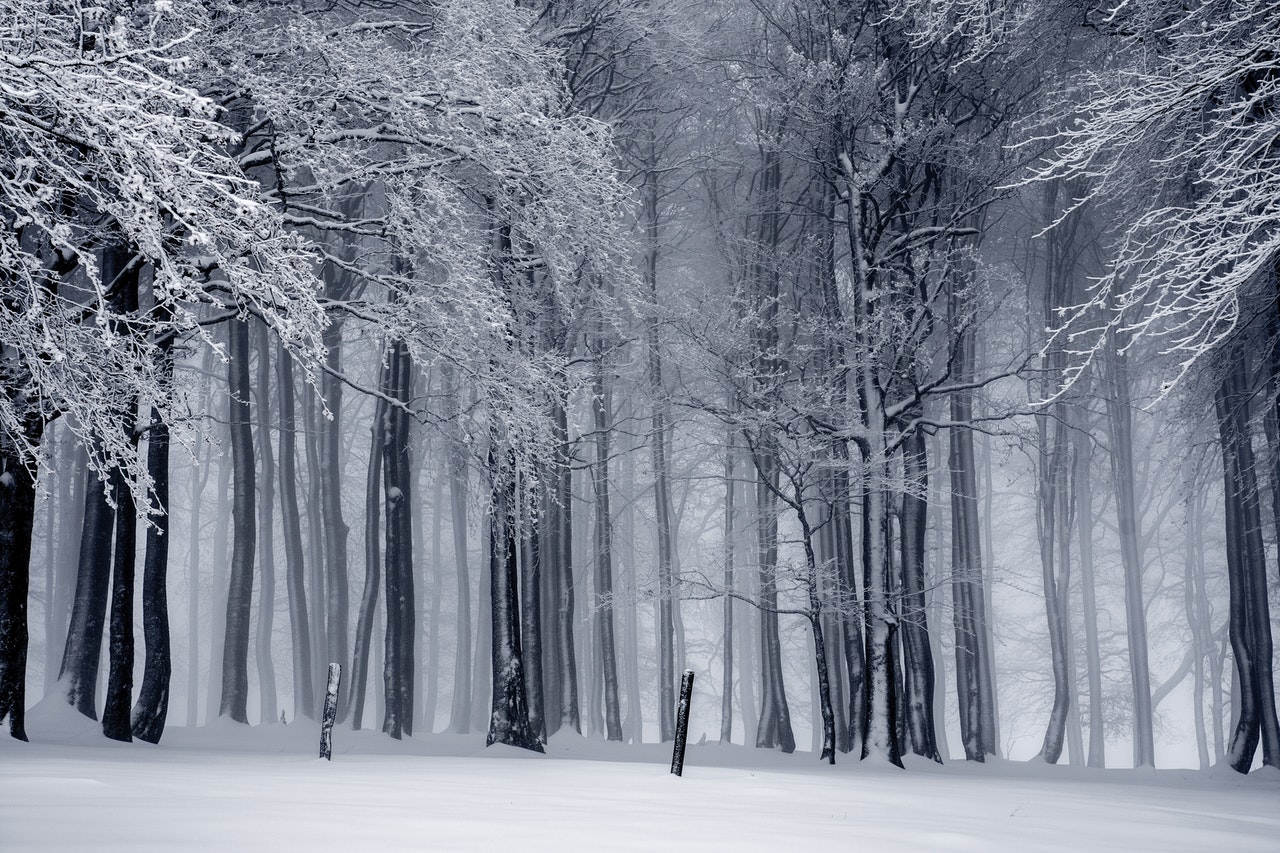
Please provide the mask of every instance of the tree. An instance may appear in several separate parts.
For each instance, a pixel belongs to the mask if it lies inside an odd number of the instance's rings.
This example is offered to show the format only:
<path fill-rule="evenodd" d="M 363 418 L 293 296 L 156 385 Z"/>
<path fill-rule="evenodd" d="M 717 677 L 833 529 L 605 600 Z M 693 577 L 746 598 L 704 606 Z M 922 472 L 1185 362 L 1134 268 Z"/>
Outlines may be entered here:
<path fill-rule="evenodd" d="M 108 21 L 72 6 L 49 8 L 32 0 L 8 0 L 4 19 L 27 21 L 30 27 L 4 29 L 0 61 L 6 81 L 0 125 L 0 213 L 6 225 L 0 238 L 0 327 L 3 391 L 0 397 L 1 466 L 13 482 L 2 534 L 10 543 L 0 620 L 0 720 L 9 719 L 11 733 L 21 738 L 26 636 L 25 615 L 30 529 L 28 486 L 34 482 L 35 452 L 48 422 L 62 415 L 91 450 L 90 462 L 100 473 L 120 469 L 143 495 L 153 486 L 123 417 L 133 418 L 118 401 L 164 399 L 163 359 L 155 358 L 159 340 L 195 331 L 199 308 L 225 313 L 253 311 L 266 319 L 289 347 L 311 359 L 323 322 L 300 243 L 283 232 L 278 216 L 260 201 L 257 190 L 224 151 L 237 135 L 214 118 L 215 105 L 179 82 L 202 10 L 197 3 L 169 3 Z M 114 297 L 125 284 L 121 276 L 108 279 L 93 253 L 109 236 L 135 254 L 126 267 L 148 264 L 155 310 L 122 312 Z"/>

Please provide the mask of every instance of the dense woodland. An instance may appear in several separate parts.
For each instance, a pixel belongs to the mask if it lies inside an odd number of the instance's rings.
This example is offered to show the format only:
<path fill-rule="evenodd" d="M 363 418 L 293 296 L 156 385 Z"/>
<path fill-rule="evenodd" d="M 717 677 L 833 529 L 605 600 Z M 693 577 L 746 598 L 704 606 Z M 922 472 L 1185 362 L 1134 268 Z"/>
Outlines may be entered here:
<path fill-rule="evenodd" d="M 1155 765 L 1158 741 L 1185 738 L 1203 766 L 1280 763 L 1271 631 L 1280 587 L 1280 2 L 1136 0 L 705 0 L 307 0 L 0 0 L 0 717 L 17 739 L 36 700 L 68 702 L 115 739 L 160 742 L 166 724 L 277 723 L 317 718 L 328 662 L 344 664 L 338 724 L 405 737 L 445 731 L 538 750 L 557 731 L 630 742 L 671 740 L 680 672 L 698 672 L 694 734 L 831 760 L 1024 756 L 1083 765 Z"/>

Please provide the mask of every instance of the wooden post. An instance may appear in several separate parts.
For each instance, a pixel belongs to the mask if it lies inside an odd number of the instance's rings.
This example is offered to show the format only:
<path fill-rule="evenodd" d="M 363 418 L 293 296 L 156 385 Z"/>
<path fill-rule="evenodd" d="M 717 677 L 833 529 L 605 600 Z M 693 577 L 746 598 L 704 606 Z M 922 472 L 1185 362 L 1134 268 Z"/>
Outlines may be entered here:
<path fill-rule="evenodd" d="M 671 768 L 671 773 L 678 776 L 682 776 L 683 765 L 688 731 L 688 724 L 694 676 L 694 670 L 685 670 L 682 677 L 679 702 L 677 710 L 677 715 L 674 750 Z"/>
<path fill-rule="evenodd" d="M 331 732 L 335 721 L 337 708 L 337 701 L 342 668 L 340 663 L 330 662 L 328 669 L 328 675 L 325 700 L 323 709 L 320 751 L 320 757 L 331 761 Z"/>

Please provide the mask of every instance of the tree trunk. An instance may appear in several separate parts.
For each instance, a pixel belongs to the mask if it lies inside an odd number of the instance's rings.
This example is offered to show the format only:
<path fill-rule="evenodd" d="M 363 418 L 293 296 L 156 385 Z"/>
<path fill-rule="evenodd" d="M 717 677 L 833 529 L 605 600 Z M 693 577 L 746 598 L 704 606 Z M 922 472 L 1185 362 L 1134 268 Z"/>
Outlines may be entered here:
<path fill-rule="evenodd" d="M 302 715 L 314 719 L 317 711 L 313 677 L 312 646 L 304 579 L 305 573 L 301 524 L 297 492 L 295 394 L 292 357 L 281 345 L 277 354 L 277 367 L 279 391 L 280 465 L 279 469 L 282 525 L 286 566 L 286 580 L 290 618 L 293 672 L 294 716 Z"/>
<path fill-rule="evenodd" d="M 1247 774 L 1261 740 L 1264 765 L 1275 766 L 1280 759 L 1280 726 L 1277 722 L 1273 668 L 1273 652 L 1255 462 L 1249 434 L 1249 399 L 1248 372 L 1244 353 L 1234 353 L 1215 399 L 1225 483 L 1229 596 L 1228 626 L 1240 699 L 1235 712 L 1235 725 L 1227 751 L 1227 762 L 1236 771 Z"/>
<path fill-rule="evenodd" d="M 785 753 L 794 752 L 795 744 L 783 680 L 782 655 L 778 614 L 777 567 L 778 535 L 778 507 L 777 503 L 778 473 L 775 456 L 771 448 L 762 448 L 756 454 L 757 482 L 757 508 L 759 547 L 761 670 L 761 707 L 756 737 L 756 748 L 780 748 Z"/>
<path fill-rule="evenodd" d="M 1077 509 L 1083 617 L 1084 622 L 1089 703 L 1089 738 L 1087 766 L 1105 768 L 1105 727 L 1103 713 L 1100 645 L 1098 632 L 1093 553 L 1093 498 L 1091 474 L 1091 461 L 1093 442 L 1084 422 L 1074 433 L 1075 459 L 1074 489 Z"/>
<path fill-rule="evenodd" d="M 139 696 L 132 710 L 131 727 L 134 737 L 153 744 L 158 743 L 163 733 L 167 717 L 170 688 L 171 664 L 170 636 L 167 603 L 167 575 L 171 526 L 169 510 L 169 472 L 170 440 L 169 429 L 156 406 L 152 406 L 148 436 L 148 471 L 153 483 L 150 523 L 147 527 L 143 574 L 143 627 L 145 650 L 144 674 Z M 166 352 L 162 369 L 167 373 L 172 369 Z"/>
<path fill-rule="evenodd" d="M 388 405 L 383 457 L 386 504 L 386 636 L 384 674 L 386 701 L 383 731 L 395 739 L 412 734 L 414 689 L 414 644 L 416 629 L 413 567 L 412 526 L 410 517 L 412 469 L 410 451 L 409 415 L 403 406 L 407 406 L 412 393 L 412 361 L 404 341 L 391 342 L 387 358 L 387 385 L 383 392 L 401 402 L 402 406 Z"/>
<path fill-rule="evenodd" d="M 25 692 L 28 639 L 27 610 L 30 558 L 35 508 L 35 480 L 33 472 L 22 460 L 17 445 L 7 433 L 0 429 L 0 724 L 7 721 L 11 737 L 25 741 Z M 40 442 L 44 426 L 41 420 L 29 419 L 24 440 L 33 447 Z M 92 685 L 96 678 L 96 671 L 87 682 Z M 90 693 L 89 708 L 93 707 Z"/>
<path fill-rule="evenodd" d="M 223 651 L 222 688 L 219 715 L 229 717 L 235 722 L 247 723 L 248 671 L 248 650 L 250 631 L 255 542 L 255 480 L 250 392 L 248 330 L 247 321 L 233 318 L 228 325 L 228 378 L 230 389 L 230 409 L 229 416 L 233 477 L 232 511 L 233 538 Z"/>
<path fill-rule="evenodd" d="M 258 373 L 257 377 L 258 427 L 257 449 L 260 455 L 261 475 L 259 480 L 258 527 L 258 545 L 260 569 L 260 591 L 256 643 L 256 659 L 259 681 L 260 719 L 263 724 L 278 722 L 276 683 L 272 650 L 275 595 L 274 511 L 275 493 L 275 467 L 270 434 L 270 393 L 271 361 L 270 332 L 266 324 L 261 322 L 256 324 L 257 332 Z"/>
<path fill-rule="evenodd" d="M 493 479 L 492 504 L 489 516 L 489 547 L 490 597 L 492 604 L 492 707 L 485 745 L 500 743 L 540 752 L 544 751 L 536 732 L 531 727 L 526 706 L 519 606 L 516 525 L 514 515 L 517 505 L 515 471 L 508 465 L 498 466 L 496 456 L 503 451 L 490 449 L 488 466 Z"/>
<path fill-rule="evenodd" d="M 353 730 L 362 728 L 368 678 L 368 661 L 378 600 L 382 567 L 380 510 L 382 499 L 382 483 L 383 451 L 388 413 L 386 399 L 377 399 L 371 427 L 370 457 L 367 473 L 365 511 L 365 579 L 358 615 L 349 686 L 351 716 Z M 385 387 L 387 366 L 383 365 L 380 387 Z"/>
<path fill-rule="evenodd" d="M 1110 392 L 1107 396 L 1108 423 L 1111 442 L 1112 469 L 1116 492 L 1117 517 L 1125 584 L 1125 611 L 1134 711 L 1134 766 L 1154 766 L 1154 743 L 1145 600 L 1142 581 L 1143 565 L 1138 538 L 1137 502 L 1133 463 L 1132 418 L 1127 358 L 1117 347 L 1113 336 L 1108 355 L 1108 383 Z"/>
<path fill-rule="evenodd" d="M 736 431 L 731 426 L 727 432 L 724 466 L 724 581 L 722 632 L 722 675 L 720 744 L 732 743 L 733 698 L 733 673 L 734 651 L 733 647 L 735 570 L 734 557 L 736 474 Z"/>
<path fill-rule="evenodd" d="M 68 703 L 90 719 L 97 720 L 96 691 L 103 633 L 109 590 L 114 512 L 109 503 L 104 484 L 92 481 L 87 484 L 77 571 L 76 589 L 59 678 Z"/>
<path fill-rule="evenodd" d="M 602 342 L 598 342 L 596 349 L 596 370 L 593 383 L 592 407 L 595 427 L 596 463 L 593 467 L 593 483 L 595 495 L 595 586 L 596 590 L 595 631 L 601 662 L 606 738 L 611 741 L 622 741 L 622 735 L 614 629 L 614 606 L 612 563 L 613 531 L 610 503 L 609 469 L 611 422 L 611 398 L 605 386 L 605 361 Z"/>
<path fill-rule="evenodd" d="M 111 475 L 112 496 L 116 506 L 115 533 L 111 589 L 108 659 L 108 684 L 102 720 L 104 735 L 110 739 L 127 742 L 132 742 L 130 715 L 133 688 L 134 642 L 133 620 L 136 553 L 137 508 L 130 482 L 121 469 L 115 468 Z M 136 400 L 132 400 L 123 422 L 127 441 L 136 446 Z"/>
<path fill-rule="evenodd" d="M 941 763 L 934 736 L 935 727 L 933 717 L 934 670 L 929 635 L 925 594 L 925 538 L 927 522 L 928 472 L 926 436 L 917 430 L 907 435 L 902 452 L 906 489 L 902 500 L 901 525 L 901 554 L 903 582 L 901 612 L 907 733 L 914 753 Z"/>

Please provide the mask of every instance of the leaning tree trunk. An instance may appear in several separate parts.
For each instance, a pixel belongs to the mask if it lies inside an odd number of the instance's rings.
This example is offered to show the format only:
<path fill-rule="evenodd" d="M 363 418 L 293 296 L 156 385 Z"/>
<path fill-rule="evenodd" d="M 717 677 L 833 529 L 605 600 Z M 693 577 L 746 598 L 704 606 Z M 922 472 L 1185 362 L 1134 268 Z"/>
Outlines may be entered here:
<path fill-rule="evenodd" d="M 256 538 L 255 517 L 256 489 L 250 397 L 251 391 L 247 320 L 231 319 L 228 329 L 228 377 L 230 388 L 230 411 L 229 416 L 233 475 L 232 508 L 233 542 L 227 601 L 222 673 L 222 688 L 219 715 L 247 724 L 248 670 L 248 651 L 250 632 L 255 542 Z"/>
<path fill-rule="evenodd" d="M 59 679 L 68 703 L 91 719 L 97 720 L 96 697 L 98 671 L 109 590 L 111 550 L 114 513 L 102 483 L 90 481 L 86 488 L 75 593 Z"/>
<path fill-rule="evenodd" d="M 1225 483 L 1229 595 L 1228 628 L 1240 698 L 1226 758 L 1231 768 L 1247 774 L 1261 740 L 1264 765 L 1276 766 L 1280 759 L 1280 726 L 1277 721 L 1273 668 L 1273 652 L 1259 502 L 1254 455 L 1249 432 L 1249 386 L 1245 354 L 1233 353 L 1227 374 L 1216 392 L 1216 407 Z"/>

